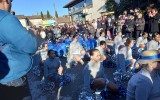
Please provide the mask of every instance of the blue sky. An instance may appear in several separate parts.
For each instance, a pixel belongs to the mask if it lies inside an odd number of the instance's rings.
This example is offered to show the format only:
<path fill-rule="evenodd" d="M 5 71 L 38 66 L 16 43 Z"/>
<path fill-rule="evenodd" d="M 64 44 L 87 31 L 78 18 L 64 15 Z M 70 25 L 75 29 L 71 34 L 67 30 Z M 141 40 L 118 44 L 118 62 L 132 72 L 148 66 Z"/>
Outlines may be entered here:
<path fill-rule="evenodd" d="M 53 6 L 55 2 L 57 13 L 58 11 L 58 15 L 60 16 L 68 14 L 68 10 L 67 8 L 63 8 L 64 5 L 71 1 L 72 0 L 13 0 L 12 5 L 12 10 L 16 12 L 16 15 L 33 15 L 40 14 L 41 10 L 42 11 L 44 15 L 45 14 L 47 13 L 47 9 L 49 11 L 52 16 L 54 16 L 54 6 Z"/>

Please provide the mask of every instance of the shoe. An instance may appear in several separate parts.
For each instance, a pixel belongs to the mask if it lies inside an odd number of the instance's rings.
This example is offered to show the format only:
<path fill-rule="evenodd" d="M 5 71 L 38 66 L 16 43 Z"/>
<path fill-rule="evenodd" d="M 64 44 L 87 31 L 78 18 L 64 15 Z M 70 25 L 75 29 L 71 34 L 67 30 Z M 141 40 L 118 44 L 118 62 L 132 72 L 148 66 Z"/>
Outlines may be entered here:
<path fill-rule="evenodd" d="M 70 68 L 70 64 L 68 63 L 66 63 L 66 68 L 69 69 Z"/>
<path fill-rule="evenodd" d="M 73 62 L 72 64 L 73 66 L 77 66 L 78 63 L 77 62 Z"/>

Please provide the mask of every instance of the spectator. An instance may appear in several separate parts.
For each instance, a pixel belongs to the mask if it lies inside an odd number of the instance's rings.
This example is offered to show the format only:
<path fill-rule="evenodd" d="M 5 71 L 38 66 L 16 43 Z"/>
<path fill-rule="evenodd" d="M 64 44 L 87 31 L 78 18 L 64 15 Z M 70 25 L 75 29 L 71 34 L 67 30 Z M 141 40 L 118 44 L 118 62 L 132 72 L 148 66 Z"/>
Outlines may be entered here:
<path fill-rule="evenodd" d="M 154 35 L 153 33 L 153 40 L 150 41 L 147 45 L 147 50 L 158 50 L 160 46 L 159 44 L 160 38 L 160 37 L 159 33 L 155 33 Z"/>
<path fill-rule="evenodd" d="M 100 41 L 106 41 L 105 35 L 105 31 L 102 30 L 100 33 L 100 37 L 98 39 L 98 44 L 100 44 Z"/>
<path fill-rule="evenodd" d="M 158 12 L 157 8 L 152 8 L 150 13 L 149 14 L 150 20 L 149 18 L 150 22 L 150 26 L 149 24 L 150 28 L 149 26 L 150 32 L 149 30 L 150 34 L 149 36 L 151 40 L 151 37 L 154 33 L 159 32 L 159 27 L 158 22 L 160 18 L 160 14 Z"/>
<path fill-rule="evenodd" d="M 131 16 L 130 14 L 129 18 L 125 21 L 126 31 L 126 33 L 127 37 L 132 38 L 133 33 L 134 29 L 134 16 Z"/>
<path fill-rule="evenodd" d="M 141 13 L 139 14 L 138 15 L 138 16 L 135 22 L 136 34 L 136 38 L 137 40 L 139 36 L 143 33 L 145 24 L 145 21 Z"/>
<path fill-rule="evenodd" d="M 138 38 L 136 44 L 137 49 L 138 47 L 138 52 L 140 50 L 144 50 L 146 47 L 148 42 L 147 37 L 148 37 L 148 33 L 144 32 L 141 37 Z"/>
<path fill-rule="evenodd" d="M 32 54 L 34 54 L 36 52 L 37 48 L 37 43 L 35 35 L 37 34 L 32 34 L 27 31 L 21 24 L 19 20 L 14 15 L 10 14 L 11 4 L 12 0 L 0 0 L 0 25 L 0 67 L 1 65 L 0 70 L 0 99 L 3 100 L 11 100 L 9 99 L 16 100 L 21 100 L 26 97 L 30 96 L 30 92 L 28 87 L 27 84 L 27 80 L 26 75 L 30 70 L 32 66 Z M 33 29 L 34 31 L 36 30 L 34 29 Z"/>

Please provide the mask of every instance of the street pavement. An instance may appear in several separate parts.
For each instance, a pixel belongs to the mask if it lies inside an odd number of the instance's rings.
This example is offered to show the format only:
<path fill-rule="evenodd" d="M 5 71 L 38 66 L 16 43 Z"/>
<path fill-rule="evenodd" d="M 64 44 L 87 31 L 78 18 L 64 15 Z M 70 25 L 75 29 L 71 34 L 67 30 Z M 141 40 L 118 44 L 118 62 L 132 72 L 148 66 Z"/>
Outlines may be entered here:
<path fill-rule="evenodd" d="M 83 86 L 83 76 L 82 72 L 84 67 L 87 62 L 82 66 L 83 65 L 79 64 L 76 66 L 72 67 L 68 69 L 67 70 L 66 65 L 65 67 L 67 61 L 65 57 L 61 58 L 62 65 L 64 69 L 64 73 L 70 76 L 71 78 L 71 83 L 66 86 L 63 87 L 59 89 L 55 87 L 52 91 L 47 91 L 43 90 L 43 80 L 38 76 L 33 73 L 33 70 L 36 65 L 39 61 L 38 60 L 40 59 L 35 56 L 34 57 L 34 63 L 33 67 L 29 73 L 28 74 L 28 80 L 32 97 L 33 100 L 58 100 L 56 99 L 63 100 L 78 100 L 78 96 L 82 90 Z M 115 72 L 115 68 L 105 68 L 105 72 L 109 80 L 113 80 L 113 72 Z M 111 45 L 113 44 L 112 40 L 111 42 L 108 42 L 106 43 Z"/>

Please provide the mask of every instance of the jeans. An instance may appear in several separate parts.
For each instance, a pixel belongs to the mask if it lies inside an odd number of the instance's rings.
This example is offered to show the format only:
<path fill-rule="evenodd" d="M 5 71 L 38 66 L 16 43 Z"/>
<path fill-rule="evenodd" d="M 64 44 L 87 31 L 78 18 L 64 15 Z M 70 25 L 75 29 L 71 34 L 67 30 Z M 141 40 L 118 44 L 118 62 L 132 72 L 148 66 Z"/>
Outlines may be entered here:
<path fill-rule="evenodd" d="M 22 99 L 28 96 L 30 96 L 30 93 L 28 85 L 27 79 L 26 77 L 22 77 L 22 78 L 17 79 L 13 81 L 1 84 L 0 85 L 0 100 L 24 100 Z"/>
<path fill-rule="evenodd" d="M 142 33 L 143 35 L 143 30 L 136 30 L 136 39 L 138 39 L 139 38 Z"/>

